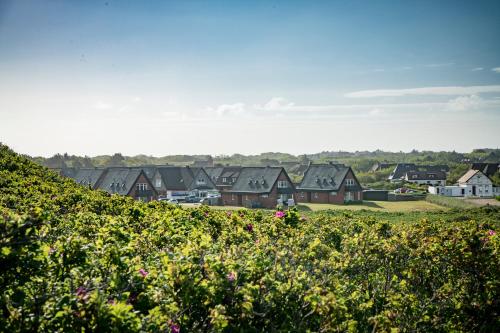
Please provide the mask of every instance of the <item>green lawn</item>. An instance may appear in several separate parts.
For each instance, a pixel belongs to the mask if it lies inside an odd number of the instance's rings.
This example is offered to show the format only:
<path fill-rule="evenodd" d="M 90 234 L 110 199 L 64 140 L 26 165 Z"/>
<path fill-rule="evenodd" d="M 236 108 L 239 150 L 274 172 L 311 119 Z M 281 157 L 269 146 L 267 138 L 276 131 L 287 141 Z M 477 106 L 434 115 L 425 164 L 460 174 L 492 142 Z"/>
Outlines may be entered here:
<path fill-rule="evenodd" d="M 386 201 L 364 201 L 360 204 L 341 205 L 331 204 L 303 203 L 298 204 L 299 210 L 308 211 L 316 211 L 329 209 L 338 210 L 363 210 L 361 209 L 377 211 L 396 212 L 427 211 L 445 210 L 448 208 L 422 200 L 416 201 L 400 201 L 396 202 Z"/>
<path fill-rule="evenodd" d="M 316 211 L 332 209 L 335 210 L 362 210 L 362 209 L 375 211 L 396 212 L 404 212 L 421 211 L 419 212 L 442 210 L 447 210 L 447 208 L 424 200 L 420 200 L 418 201 L 401 201 L 397 202 L 381 201 L 364 201 L 360 204 L 341 205 L 331 204 L 301 203 L 297 206 L 300 211 Z M 235 210 L 242 209 L 242 207 L 230 206 L 211 206 L 212 209 Z M 183 202 L 182 207 L 196 207 L 196 204 L 184 204 Z"/>

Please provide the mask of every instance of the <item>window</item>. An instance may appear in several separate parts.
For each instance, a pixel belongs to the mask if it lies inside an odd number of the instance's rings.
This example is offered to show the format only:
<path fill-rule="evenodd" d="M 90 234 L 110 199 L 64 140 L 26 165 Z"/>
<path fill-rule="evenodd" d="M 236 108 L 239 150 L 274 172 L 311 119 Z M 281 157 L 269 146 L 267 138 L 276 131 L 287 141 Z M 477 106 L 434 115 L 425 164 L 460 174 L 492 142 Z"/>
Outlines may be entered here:
<path fill-rule="evenodd" d="M 278 188 L 287 188 L 288 186 L 288 182 L 285 180 L 279 180 L 278 183 Z"/>
<path fill-rule="evenodd" d="M 314 198 L 317 199 L 318 197 L 318 193 L 314 193 Z"/>
<path fill-rule="evenodd" d="M 353 186 L 354 184 L 354 179 L 346 179 L 346 185 L 349 186 Z"/>
<path fill-rule="evenodd" d="M 232 179 L 233 184 L 235 181 L 236 183 L 236 178 L 234 176 Z"/>
<path fill-rule="evenodd" d="M 301 192 L 300 195 L 301 198 L 304 198 L 305 197 L 304 192 Z"/>
<path fill-rule="evenodd" d="M 261 197 L 263 198 L 267 198 L 270 196 L 267 194 L 262 194 Z"/>
<path fill-rule="evenodd" d="M 235 195 L 233 194 L 231 194 L 231 201 L 234 201 L 235 199 Z"/>
<path fill-rule="evenodd" d="M 201 178 L 200 177 L 197 181 L 197 185 L 201 185 L 205 184 L 205 179 Z"/>
<path fill-rule="evenodd" d="M 413 180 L 414 179 L 417 179 L 418 177 L 418 175 L 412 175 Z"/>
<path fill-rule="evenodd" d="M 227 182 L 227 178 L 225 177 L 223 177 L 222 180 L 223 183 L 226 183 Z"/>
<path fill-rule="evenodd" d="M 161 187 L 161 178 L 157 178 L 155 183 L 155 187 Z"/>
<path fill-rule="evenodd" d="M 137 190 L 139 191 L 143 191 L 147 190 L 147 184 L 145 183 L 138 183 L 136 186 Z"/>

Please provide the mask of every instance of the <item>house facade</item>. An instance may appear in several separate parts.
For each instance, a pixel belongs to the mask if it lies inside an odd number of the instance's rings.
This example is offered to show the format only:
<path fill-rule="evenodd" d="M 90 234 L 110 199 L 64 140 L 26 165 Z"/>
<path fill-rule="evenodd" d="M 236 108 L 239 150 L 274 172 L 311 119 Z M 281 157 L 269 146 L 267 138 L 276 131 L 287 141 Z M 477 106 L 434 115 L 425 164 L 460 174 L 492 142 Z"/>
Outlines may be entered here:
<path fill-rule="evenodd" d="M 343 165 L 330 163 L 328 164 L 311 164 L 307 170 L 301 182 L 297 187 L 297 202 L 320 203 L 328 203 L 341 204 L 349 202 L 359 201 L 363 201 L 363 195 L 362 188 L 359 182 L 356 178 L 351 168 Z"/>
<path fill-rule="evenodd" d="M 404 180 L 407 182 L 422 185 L 442 186 L 446 185 L 446 173 L 442 171 L 410 171 L 405 174 Z"/>
<path fill-rule="evenodd" d="M 478 170 L 471 169 L 464 174 L 458 181 L 458 185 L 448 186 L 430 186 L 428 189 L 429 193 L 438 195 L 460 197 L 492 197 L 498 193 L 498 188 L 494 187 L 492 182 L 485 174 Z"/>
<path fill-rule="evenodd" d="M 391 173 L 388 178 L 389 181 L 395 183 L 401 182 L 406 180 L 406 174 L 410 172 L 424 172 L 445 173 L 445 174 L 449 172 L 449 167 L 446 165 L 417 165 L 413 163 L 398 163 L 394 169 Z"/>
<path fill-rule="evenodd" d="M 212 193 L 217 193 L 217 188 L 203 168 L 193 168 L 188 166 L 184 167 L 168 166 L 163 166 L 161 167 L 157 167 L 152 178 L 152 182 L 160 198 L 184 200 L 187 196 L 193 196 L 200 199 L 205 197 Z"/>
<path fill-rule="evenodd" d="M 242 167 L 236 180 L 230 189 L 221 192 L 222 201 L 224 205 L 237 206 L 242 206 L 252 208 L 267 208 L 271 209 L 280 204 L 288 203 L 291 198 L 296 203 L 295 188 L 287 173 L 283 167 Z"/>

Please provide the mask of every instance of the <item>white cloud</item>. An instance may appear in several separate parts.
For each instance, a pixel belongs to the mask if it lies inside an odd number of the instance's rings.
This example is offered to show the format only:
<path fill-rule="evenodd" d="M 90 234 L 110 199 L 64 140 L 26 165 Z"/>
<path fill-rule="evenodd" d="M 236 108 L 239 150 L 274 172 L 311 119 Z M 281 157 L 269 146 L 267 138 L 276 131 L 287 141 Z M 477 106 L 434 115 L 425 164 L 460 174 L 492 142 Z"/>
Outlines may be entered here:
<path fill-rule="evenodd" d="M 136 103 L 143 101 L 142 100 L 142 98 L 138 96 L 135 97 L 131 100 Z"/>
<path fill-rule="evenodd" d="M 468 111 L 477 109 L 486 103 L 486 101 L 476 95 L 471 95 L 469 96 L 461 96 L 451 100 L 447 103 L 447 109 L 453 111 Z"/>
<path fill-rule="evenodd" d="M 500 67 L 494 67 L 496 68 L 492 68 L 492 71 L 496 73 L 500 73 Z"/>
<path fill-rule="evenodd" d="M 387 89 L 367 90 L 352 92 L 345 95 L 346 97 L 355 98 L 386 97 L 395 97 L 411 95 L 415 96 L 430 95 L 472 95 L 482 93 L 489 93 L 491 92 L 500 93 L 500 85 L 489 85 L 487 86 L 470 86 L 460 87 L 456 86 L 434 87 L 428 87 L 404 89 Z"/>
<path fill-rule="evenodd" d="M 470 70 L 473 71 L 481 71 L 485 69 L 482 67 L 477 67 Z"/>
<path fill-rule="evenodd" d="M 245 113 L 246 111 L 246 106 L 244 103 L 238 102 L 239 103 L 229 104 L 224 104 L 220 105 L 215 108 L 210 107 L 206 109 L 206 111 L 211 112 L 215 112 L 218 116 L 222 117 L 223 116 L 230 116 L 241 115 Z"/>
<path fill-rule="evenodd" d="M 272 111 L 277 110 L 281 110 L 289 108 L 294 106 L 294 103 L 290 102 L 284 98 L 280 97 L 274 97 L 261 107 L 258 105 L 255 107 L 258 109 L 262 109 Z"/>

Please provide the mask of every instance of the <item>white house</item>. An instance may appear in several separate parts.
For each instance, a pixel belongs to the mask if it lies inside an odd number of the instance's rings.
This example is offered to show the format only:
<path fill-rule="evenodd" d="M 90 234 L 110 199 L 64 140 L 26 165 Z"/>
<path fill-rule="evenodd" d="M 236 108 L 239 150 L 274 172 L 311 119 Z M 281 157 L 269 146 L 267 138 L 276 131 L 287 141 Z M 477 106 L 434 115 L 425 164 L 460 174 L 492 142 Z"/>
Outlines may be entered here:
<path fill-rule="evenodd" d="M 478 170 L 468 170 L 458 181 L 458 185 L 448 186 L 430 186 L 428 189 L 429 193 L 438 195 L 451 196 L 476 197 L 491 197 L 498 193 L 498 188 L 494 188 L 492 182 L 485 174 Z"/>
<path fill-rule="evenodd" d="M 420 185 L 427 185 L 442 186 L 446 185 L 446 173 L 442 171 L 410 171 L 406 173 L 404 178 L 406 182 L 414 183 Z"/>

